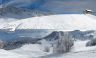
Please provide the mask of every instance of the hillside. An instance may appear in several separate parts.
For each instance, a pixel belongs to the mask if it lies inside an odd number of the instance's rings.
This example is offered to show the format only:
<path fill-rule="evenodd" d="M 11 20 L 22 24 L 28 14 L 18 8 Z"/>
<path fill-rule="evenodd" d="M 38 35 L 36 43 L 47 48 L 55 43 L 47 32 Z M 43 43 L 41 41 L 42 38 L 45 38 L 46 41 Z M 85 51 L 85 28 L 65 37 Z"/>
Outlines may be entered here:
<path fill-rule="evenodd" d="M 67 30 L 65 31 L 70 30 L 84 30 L 82 31 L 87 30 L 95 30 L 96 28 L 96 16 L 92 15 L 77 14 L 62 14 L 60 15 L 51 15 L 47 16 L 35 17 L 24 19 L 19 20 L 8 23 L 4 25 L 1 29 L 10 29 L 10 31 L 13 30 L 13 31 L 17 29 L 47 29 L 62 30 Z"/>

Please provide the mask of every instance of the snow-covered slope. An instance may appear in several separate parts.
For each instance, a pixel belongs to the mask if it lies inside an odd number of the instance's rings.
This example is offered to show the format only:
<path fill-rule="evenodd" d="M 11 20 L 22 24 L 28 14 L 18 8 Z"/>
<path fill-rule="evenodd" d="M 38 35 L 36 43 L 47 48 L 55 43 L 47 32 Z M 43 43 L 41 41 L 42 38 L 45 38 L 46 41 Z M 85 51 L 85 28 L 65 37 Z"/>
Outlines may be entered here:
<path fill-rule="evenodd" d="M 38 57 L 44 55 L 46 55 L 46 52 L 44 52 L 40 49 L 43 47 L 37 44 L 28 44 L 30 45 L 25 45 L 22 47 L 18 49 L 6 51 L 7 50 L 0 50 L 0 58 L 33 58 Z"/>
<path fill-rule="evenodd" d="M 47 16 L 35 17 L 24 19 L 19 20 L 17 21 L 11 22 L 7 24 L 5 24 L 3 28 L 6 29 L 11 28 L 11 30 L 20 29 L 48 29 L 63 30 L 96 30 L 96 20 L 95 15 L 93 19 L 93 17 L 89 15 L 79 14 L 62 14 L 60 15 L 53 15 Z"/>
<path fill-rule="evenodd" d="M 0 53 L 0 58 L 82 58 L 80 57 L 85 58 L 95 58 L 96 52 L 95 48 L 96 50 L 96 46 L 92 47 L 85 47 L 85 45 L 87 41 L 77 41 L 74 46 L 73 48 L 74 50 L 65 54 L 61 54 L 59 55 L 51 53 L 52 51 L 51 49 L 50 52 L 44 52 L 44 48 L 43 50 L 44 46 L 49 42 L 44 41 L 42 42 L 43 44 L 44 45 L 40 44 L 42 45 L 36 44 L 27 44 L 22 47 L 17 49 L 6 51 L 7 50 L 2 50 L 1 48 Z"/>
<path fill-rule="evenodd" d="M 6 18 L 0 17 L 0 29 L 6 24 L 9 22 L 16 21 L 16 19 L 14 18 Z"/>

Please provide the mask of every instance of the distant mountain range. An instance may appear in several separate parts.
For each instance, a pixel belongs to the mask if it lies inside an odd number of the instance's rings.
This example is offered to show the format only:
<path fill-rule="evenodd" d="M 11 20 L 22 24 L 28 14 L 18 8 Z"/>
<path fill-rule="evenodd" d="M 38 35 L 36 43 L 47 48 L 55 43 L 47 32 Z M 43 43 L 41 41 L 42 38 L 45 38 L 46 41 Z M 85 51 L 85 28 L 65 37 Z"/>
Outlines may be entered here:
<path fill-rule="evenodd" d="M 46 12 L 50 11 L 54 13 L 60 14 L 63 13 L 68 13 L 66 14 L 71 13 L 81 13 L 86 9 L 90 9 L 94 11 L 94 13 L 96 13 L 96 9 L 95 4 L 96 4 L 96 0 L 1 0 L 1 3 L 2 7 L 6 7 L 11 6 L 22 8 L 33 9 L 35 9 Z"/>
<path fill-rule="evenodd" d="M 50 12 L 41 11 L 37 9 L 31 9 L 33 10 L 25 8 L 20 8 L 12 6 L 8 6 L 6 7 L 0 8 L 0 16 L 12 18 L 21 19 L 32 17 L 37 16 L 41 16 L 53 14 L 53 13 L 49 11 Z"/>
<path fill-rule="evenodd" d="M 31 44 L 29 43 L 33 44 L 36 43 L 40 44 L 39 41 L 45 39 L 45 40 L 54 42 L 56 40 L 60 38 L 59 35 L 60 32 L 62 36 L 64 33 L 68 33 L 68 36 L 71 36 L 70 40 L 71 39 L 75 41 L 80 40 L 84 41 L 85 40 L 89 40 L 93 39 L 93 36 L 95 35 L 93 35 L 95 31 L 95 30 L 84 31 L 76 30 L 67 32 L 59 31 L 55 31 L 48 33 L 42 34 L 44 33 L 43 29 L 41 33 L 38 33 L 40 34 L 44 37 L 41 37 L 41 36 L 37 38 L 32 38 L 38 34 L 32 34 L 31 34 L 33 30 L 17 30 L 16 32 L 12 33 L 6 33 L 8 34 L 4 33 L 3 31 L 3 36 L 6 36 L 7 35 L 7 39 L 8 39 L 10 40 L 3 40 L 4 44 L 4 47 L 3 48 L 7 50 L 14 49 L 18 48 L 25 44 Z M 26 34 L 28 35 L 30 36 L 26 36 Z M 35 29 L 34 31 L 36 31 Z M 0 34 L 1 35 L 1 31 Z M 10 37 L 11 39 L 9 39 Z M 1 39 L 1 36 L 0 37 Z"/>

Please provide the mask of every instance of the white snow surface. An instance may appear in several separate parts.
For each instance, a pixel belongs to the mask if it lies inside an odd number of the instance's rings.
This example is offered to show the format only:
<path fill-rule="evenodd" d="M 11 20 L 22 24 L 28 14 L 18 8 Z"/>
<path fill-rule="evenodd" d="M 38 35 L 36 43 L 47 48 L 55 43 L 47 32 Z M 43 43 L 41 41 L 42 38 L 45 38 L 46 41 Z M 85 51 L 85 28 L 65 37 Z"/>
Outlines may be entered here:
<path fill-rule="evenodd" d="M 4 25 L 8 24 L 9 22 L 16 21 L 16 19 L 12 18 L 6 18 L 0 17 L 0 28 L 1 30 L 3 26 L 4 28 Z"/>
<path fill-rule="evenodd" d="M 67 30 L 95 30 L 96 28 L 96 16 L 91 15 L 77 14 L 69 14 L 71 15 L 67 14 L 69 15 L 65 14 L 67 15 L 52 15 L 48 16 L 36 17 L 24 19 L 18 20 L 12 22 L 6 21 L 8 22 L 3 21 L 4 18 L 0 18 L 1 19 L 0 22 L 1 22 L 0 29 L 5 28 L 5 29 L 12 28 L 12 30 L 19 29 L 52 29 Z M 87 47 L 85 46 L 87 41 L 77 41 L 75 42 L 73 47 L 71 51 L 72 52 L 69 52 L 65 54 L 60 54 L 60 55 L 49 53 L 53 51 L 51 49 L 50 52 L 44 52 L 44 47 L 49 46 L 48 42 L 44 41 L 41 42 L 44 44 L 39 45 L 41 44 L 27 44 L 23 46 L 20 48 L 12 50 L 6 50 L 0 49 L 0 58 L 96 58 L 96 46 L 91 47 Z M 7 17 L 6 19 L 8 19 Z"/>
<path fill-rule="evenodd" d="M 62 30 L 66 30 L 64 31 L 71 30 L 96 30 L 96 16 L 92 15 L 77 14 L 62 14 L 60 15 L 51 15 L 47 16 L 35 17 L 24 19 L 19 20 L 15 21 L 5 24 L 2 28 L 8 29 L 9 28 L 13 29 L 11 30 L 20 29 L 49 29 Z"/>
<path fill-rule="evenodd" d="M 1 48 L 0 53 L 0 58 L 95 58 L 96 54 L 96 46 L 92 47 L 86 47 L 85 45 L 87 41 L 76 41 L 74 47 L 73 46 L 72 51 L 64 54 L 53 54 L 49 52 L 45 52 L 43 51 L 44 49 L 43 50 L 44 47 L 48 42 L 46 43 L 47 42 L 43 40 L 42 43 L 44 43 L 40 45 L 41 44 L 27 44 L 23 46 L 20 48 L 12 50 L 7 50 L 9 51 L 5 50 L 2 50 Z M 51 52 L 53 51 L 51 50 L 50 50 Z M 44 44 L 45 43 L 45 45 Z"/>
<path fill-rule="evenodd" d="M 82 52 L 87 51 L 95 50 L 96 48 L 95 46 L 90 47 L 86 47 L 86 42 L 87 44 L 88 40 L 86 41 L 76 41 L 71 52 L 81 52 L 84 51 Z"/>

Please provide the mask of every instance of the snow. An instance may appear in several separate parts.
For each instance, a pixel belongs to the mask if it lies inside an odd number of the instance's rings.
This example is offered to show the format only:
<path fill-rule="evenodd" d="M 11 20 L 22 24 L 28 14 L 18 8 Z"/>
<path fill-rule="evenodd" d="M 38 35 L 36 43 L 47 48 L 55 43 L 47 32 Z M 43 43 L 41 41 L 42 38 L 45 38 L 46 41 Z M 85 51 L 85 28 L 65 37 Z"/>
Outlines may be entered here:
<path fill-rule="evenodd" d="M 5 50 L 0 50 L 0 58 L 14 58 L 12 57 L 17 58 L 19 58 L 23 56 L 15 53 L 9 52 Z M 24 58 L 25 58 L 25 57 L 24 56 Z"/>
<path fill-rule="evenodd" d="M 65 14 L 67 15 L 63 14 L 64 15 L 60 14 L 62 15 L 52 15 L 48 16 L 36 17 L 24 19 L 13 21 L 11 22 L 7 21 L 5 22 L 4 18 L 0 18 L 1 19 L 0 22 L 2 22 L 0 26 L 0 29 L 5 29 L 12 28 L 11 32 L 12 31 L 14 31 L 16 29 L 48 29 L 63 30 L 67 31 L 68 30 L 95 30 L 96 28 L 96 16 L 91 15 L 77 14 Z M 48 46 L 49 47 L 50 47 L 49 42 L 47 42 L 44 40 L 43 40 L 41 45 L 39 44 L 27 44 L 23 46 L 20 48 L 12 50 L 6 50 L 0 49 L 0 58 L 95 58 L 96 54 L 96 46 L 91 47 L 87 47 L 85 46 L 87 41 L 77 41 L 73 44 L 75 45 L 73 46 L 71 51 L 65 54 L 59 54 L 61 55 L 53 54 L 52 55 L 52 50 L 49 51 L 51 52 L 44 52 L 44 47 Z M 10 19 L 9 17 L 8 19 Z"/>
<path fill-rule="evenodd" d="M 33 45 L 31 44 L 27 45 L 25 45 L 22 47 L 18 49 L 6 51 L 7 50 L 0 50 L 0 58 L 27 58 L 34 57 L 34 58 L 38 56 L 38 57 L 42 55 L 47 54 L 41 50 L 40 49 L 40 45 L 34 44 Z"/>
<path fill-rule="evenodd" d="M 66 30 L 64 31 L 71 30 L 95 30 L 96 28 L 96 16 L 92 15 L 88 16 L 90 15 L 78 14 L 68 14 L 64 15 L 66 14 L 63 14 L 59 15 L 53 15 L 47 16 L 35 17 L 24 19 L 19 20 L 12 22 L 9 23 L 4 25 L 2 28 L 6 28 L 5 27 L 7 28 L 5 29 L 12 28 L 12 30 L 19 29 L 47 29 L 62 30 Z"/>
<path fill-rule="evenodd" d="M 86 41 L 76 41 L 71 52 L 79 52 L 86 51 L 95 50 L 96 48 L 96 46 L 88 47 L 86 47 L 86 42 L 87 44 L 88 40 Z"/>
<path fill-rule="evenodd" d="M 86 51 L 88 52 L 83 52 L 73 53 L 69 53 L 62 55 L 58 55 L 56 56 L 57 55 L 50 57 L 51 56 L 47 57 L 41 57 L 44 58 L 95 58 L 96 54 L 96 51 Z"/>
<path fill-rule="evenodd" d="M 27 44 L 23 46 L 20 48 L 12 50 L 7 50 L 9 51 L 6 50 L 2 50 L 1 48 L 0 53 L 0 58 L 73 58 L 71 57 L 76 58 L 82 58 L 80 57 L 84 58 L 88 57 L 86 58 L 95 58 L 96 52 L 95 48 L 96 50 L 96 46 L 92 47 L 85 47 L 85 43 L 88 41 L 76 41 L 74 46 L 74 50 L 65 54 L 60 54 L 56 55 L 58 54 L 53 54 L 49 52 L 44 52 L 42 48 L 45 47 L 41 44 L 42 45 L 38 44 Z M 44 40 L 43 39 L 42 43 L 45 43 L 46 46 L 46 41 Z"/>
<path fill-rule="evenodd" d="M 11 21 L 11 22 L 15 20 L 16 19 L 10 18 L 6 18 L 0 17 L 0 29 L 6 24 Z"/>
<path fill-rule="evenodd" d="M 95 58 L 96 52 L 96 46 L 91 47 L 87 47 L 85 46 L 88 41 L 76 41 L 74 47 L 73 46 L 72 51 L 64 54 L 49 54 L 41 56 L 41 58 Z M 38 58 L 40 58 L 39 56 Z"/>

